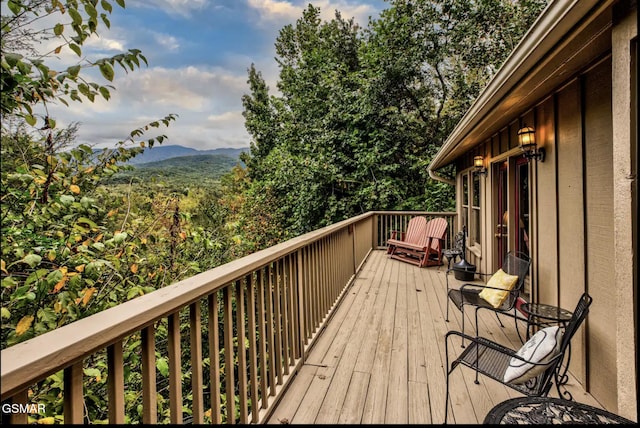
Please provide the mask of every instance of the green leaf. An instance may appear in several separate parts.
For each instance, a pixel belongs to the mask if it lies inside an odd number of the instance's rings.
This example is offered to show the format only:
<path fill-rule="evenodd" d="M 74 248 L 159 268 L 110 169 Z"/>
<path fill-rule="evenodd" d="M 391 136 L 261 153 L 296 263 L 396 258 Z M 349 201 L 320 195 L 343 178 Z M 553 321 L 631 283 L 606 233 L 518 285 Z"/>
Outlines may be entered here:
<path fill-rule="evenodd" d="M 71 43 L 69 45 L 70 49 L 74 51 L 78 57 L 82 55 L 81 49 L 77 44 Z"/>
<path fill-rule="evenodd" d="M 74 65 L 76 66 L 71 66 L 67 68 L 67 72 L 69 75 L 71 77 L 76 78 L 79 73 L 81 68 L 80 65 Z"/>
<path fill-rule="evenodd" d="M 9 0 L 7 4 L 7 5 L 11 11 L 14 15 L 18 15 L 20 13 L 23 6 L 18 2 L 11 0 Z"/>
<path fill-rule="evenodd" d="M 102 63 L 99 65 L 99 69 L 101 73 L 104 78 L 110 81 L 112 81 L 114 77 L 114 71 L 111 65 L 107 63 Z"/>
<path fill-rule="evenodd" d="M 104 0 L 101 1 L 102 8 L 106 11 L 110 13 L 112 12 L 112 6 L 108 1 Z"/>
<path fill-rule="evenodd" d="M 156 367 L 162 376 L 167 377 L 169 373 L 169 369 L 167 360 L 164 358 L 158 358 L 156 361 Z"/>
<path fill-rule="evenodd" d="M 3 307 L 0 309 L 1 315 L 1 317 L 4 319 L 8 319 L 11 317 L 11 313 L 7 308 Z"/>
<path fill-rule="evenodd" d="M 77 223 L 80 223 L 85 224 L 92 228 L 97 228 L 98 226 L 97 224 L 88 218 L 84 217 L 80 217 L 77 219 Z"/>
<path fill-rule="evenodd" d="M 13 67 L 17 65 L 23 58 L 23 56 L 19 54 L 15 53 L 7 52 L 9 53 L 4 54 L 4 58 L 10 67 Z"/>
<path fill-rule="evenodd" d="M 63 33 L 64 29 L 64 25 L 60 23 L 59 23 L 54 26 L 54 33 L 56 36 L 60 36 Z"/>
<path fill-rule="evenodd" d="M 27 264 L 32 268 L 36 267 L 41 262 L 42 258 L 42 257 L 36 254 L 30 254 L 26 256 L 25 256 L 23 260 L 22 261 Z"/>
<path fill-rule="evenodd" d="M 84 368 L 83 371 L 84 375 L 87 376 L 92 377 L 99 378 L 101 377 L 101 373 L 99 369 L 95 368 Z"/>
<path fill-rule="evenodd" d="M 69 7 L 68 12 L 73 21 L 73 24 L 78 26 L 82 24 L 82 17 L 79 12 L 75 9 L 74 8 L 70 8 Z"/>
<path fill-rule="evenodd" d="M 70 205 L 73 201 L 74 203 L 75 199 L 74 196 L 68 195 L 61 195 L 60 198 L 60 202 L 64 205 Z"/>
<path fill-rule="evenodd" d="M 101 14 L 101 18 L 103 22 L 107 28 L 110 28 L 110 21 L 105 13 Z"/>
<path fill-rule="evenodd" d="M 120 7 L 124 8 L 126 7 L 125 5 L 125 1 L 123 0 L 116 0 L 116 2 Z"/>
<path fill-rule="evenodd" d="M 36 118 L 31 115 L 26 115 L 24 118 L 27 123 L 32 126 L 35 126 L 36 124 Z"/>
<path fill-rule="evenodd" d="M 99 88 L 99 90 L 104 99 L 108 101 L 110 98 L 110 93 L 108 89 L 105 87 L 103 86 Z"/>
<path fill-rule="evenodd" d="M 96 18 L 97 20 L 97 11 L 94 6 L 90 3 L 85 3 L 85 10 L 88 15 L 95 20 Z"/>

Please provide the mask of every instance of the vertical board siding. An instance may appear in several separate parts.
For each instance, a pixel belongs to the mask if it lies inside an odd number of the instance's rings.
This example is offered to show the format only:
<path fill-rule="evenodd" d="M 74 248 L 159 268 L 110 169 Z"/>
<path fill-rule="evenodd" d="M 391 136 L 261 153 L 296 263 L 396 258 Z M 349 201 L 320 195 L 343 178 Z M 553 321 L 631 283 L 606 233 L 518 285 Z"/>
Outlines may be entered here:
<path fill-rule="evenodd" d="M 588 362 L 589 372 L 598 374 L 588 379 L 590 390 L 593 394 L 602 398 L 602 403 L 608 408 L 617 408 L 617 398 L 613 391 L 617 391 L 617 382 L 616 343 L 617 335 L 615 323 L 610 323 L 611 315 L 617 311 L 616 300 L 612 299 L 610 285 L 615 275 L 613 211 L 613 154 L 611 143 L 613 137 L 612 122 L 611 87 L 608 83 L 611 75 L 611 63 L 607 60 L 585 75 L 584 82 L 584 111 L 586 225 L 587 289 L 597 304 L 593 305 L 589 313 L 588 336 L 590 355 Z"/>
<path fill-rule="evenodd" d="M 536 196 L 532 202 L 532 214 L 537 225 L 535 239 L 537 251 L 536 258 L 532 260 L 532 264 L 537 271 L 538 278 L 537 301 L 554 305 L 558 305 L 558 247 L 557 243 L 558 231 L 558 204 L 556 191 L 557 179 L 557 155 L 556 151 L 554 98 L 550 97 L 538 106 L 536 110 L 537 116 L 537 135 L 541 145 L 546 151 L 545 162 L 536 164 L 537 172 L 537 179 L 533 184 L 533 192 Z"/>
<path fill-rule="evenodd" d="M 556 131 L 557 140 L 558 212 L 558 245 L 559 251 L 557 263 L 559 270 L 559 305 L 566 308 L 576 307 L 576 296 L 580 296 L 585 289 L 584 230 L 584 217 L 583 213 L 584 201 L 583 188 L 582 129 L 580 88 L 579 81 L 575 80 L 557 94 Z M 572 351 L 571 368 L 573 373 L 581 382 L 585 382 L 584 339 L 580 331 L 572 341 Z"/>

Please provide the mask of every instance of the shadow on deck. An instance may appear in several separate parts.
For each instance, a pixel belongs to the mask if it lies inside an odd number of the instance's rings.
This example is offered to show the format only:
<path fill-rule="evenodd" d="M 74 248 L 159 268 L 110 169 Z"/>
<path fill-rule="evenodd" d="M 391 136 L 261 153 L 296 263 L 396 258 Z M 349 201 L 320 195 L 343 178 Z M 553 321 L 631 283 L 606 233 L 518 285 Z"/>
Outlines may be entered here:
<path fill-rule="evenodd" d="M 446 302 L 446 266 L 422 268 L 388 258 L 384 251 L 373 251 L 308 355 L 306 361 L 291 383 L 267 422 L 271 423 L 320 424 L 443 424 L 446 377 L 444 335 L 449 330 L 460 330 L 461 313 L 454 307 L 450 307 L 450 323 L 445 322 Z M 480 377 L 480 385 L 473 384 L 474 376 L 470 369 L 462 367 L 452 373 L 449 422 L 459 424 L 479 424 L 495 404 L 521 394 L 490 379 Z M 492 311 L 480 311 L 480 334 L 517 350 L 521 345 L 512 318 L 502 318 L 505 328 L 501 328 Z M 576 401 L 602 407 L 571 375 L 567 387 Z M 473 331 L 473 311 L 468 311 L 467 330 Z M 554 387 L 549 395 L 558 396 Z M 462 349 L 453 345 L 454 353 Z M 452 276 L 450 282 L 459 284 Z"/>

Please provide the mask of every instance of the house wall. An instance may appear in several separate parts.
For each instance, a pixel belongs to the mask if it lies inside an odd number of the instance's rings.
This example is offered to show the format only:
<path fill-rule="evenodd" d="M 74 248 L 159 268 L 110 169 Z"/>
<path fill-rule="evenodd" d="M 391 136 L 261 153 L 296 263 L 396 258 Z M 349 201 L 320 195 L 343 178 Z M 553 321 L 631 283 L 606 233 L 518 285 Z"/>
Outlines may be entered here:
<path fill-rule="evenodd" d="M 613 102 L 613 168 L 614 248 L 616 267 L 614 276 L 616 309 L 613 313 L 617 327 L 617 339 L 618 413 L 633 420 L 638 420 L 637 372 L 638 368 L 637 352 L 638 326 L 637 303 L 638 299 L 637 256 L 637 208 L 638 204 L 637 195 L 638 131 L 637 117 L 638 95 L 638 75 L 638 20 L 637 1 L 633 13 L 627 13 L 624 2 L 614 13 L 615 24 L 612 31 L 612 77 L 614 82 L 612 96 Z M 629 223 L 634 226 L 629 231 Z"/>
<path fill-rule="evenodd" d="M 514 185 L 516 158 L 522 155 L 517 146 L 517 130 L 525 124 L 535 127 L 538 146 L 547 150 L 544 162 L 532 161 L 529 166 L 531 220 L 529 225 L 530 251 L 532 262 L 528 298 L 533 301 L 556 305 L 572 310 L 582 292 L 587 291 L 594 299 L 586 322 L 572 341 L 571 373 L 605 408 L 633 420 L 638 420 L 638 371 L 637 184 L 637 61 L 638 25 L 637 0 L 619 0 L 608 4 L 601 2 L 589 21 L 573 29 L 585 46 L 578 66 L 565 76 L 562 67 L 536 80 L 538 86 L 527 86 L 526 80 L 505 97 L 504 104 L 497 104 L 496 110 L 513 112 L 506 115 L 488 113 L 482 120 L 496 125 L 482 131 L 470 130 L 467 135 L 492 133 L 485 140 L 466 145 L 474 147 L 454 160 L 459 175 L 473 170 L 473 155 L 482 154 L 489 175 L 481 181 L 483 240 L 468 256 L 484 272 L 495 271 L 499 258 L 495 231 L 500 218 L 496 205 L 499 167 L 507 165 L 509 185 Z M 549 61 L 570 61 L 580 49 L 549 51 Z M 513 250 L 515 225 L 513 195 L 509 192 L 508 206 L 511 227 L 508 250 Z M 543 84 L 555 80 L 554 88 L 526 98 Z M 518 94 L 523 105 L 506 103 L 518 100 Z"/>
<path fill-rule="evenodd" d="M 514 170 L 514 159 L 522 154 L 516 146 L 518 128 L 525 123 L 534 125 L 538 145 L 546 150 L 545 162 L 530 161 L 530 193 L 531 215 L 530 229 L 532 265 L 530 290 L 530 299 L 572 310 L 583 292 L 587 292 L 595 299 L 587 321 L 572 341 L 570 373 L 607 409 L 615 409 L 619 406 L 617 389 L 619 364 L 616 350 L 619 334 L 613 314 L 617 312 L 615 282 L 613 156 L 612 91 L 612 66 L 611 55 L 599 59 L 509 124 L 471 152 L 458 160 L 458 171 L 463 172 L 472 168 L 473 155 L 484 154 L 490 173 L 482 185 L 484 239 L 480 254 L 470 253 L 471 260 L 485 272 L 495 270 L 496 246 L 493 231 L 497 219 L 493 202 L 495 194 L 495 166 L 505 162 Z M 511 233 L 509 248 L 513 249 L 514 239 Z M 514 205 L 511 199 L 508 205 L 511 213 Z M 631 223 L 625 226 L 631 234 Z"/>

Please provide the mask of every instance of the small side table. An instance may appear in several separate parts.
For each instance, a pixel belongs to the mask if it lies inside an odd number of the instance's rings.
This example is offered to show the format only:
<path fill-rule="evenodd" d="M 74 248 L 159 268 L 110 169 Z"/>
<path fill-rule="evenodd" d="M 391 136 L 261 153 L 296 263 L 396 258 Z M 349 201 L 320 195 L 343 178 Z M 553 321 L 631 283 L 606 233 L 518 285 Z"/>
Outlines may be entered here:
<path fill-rule="evenodd" d="M 527 341 L 530 336 L 530 327 L 534 324 L 559 324 L 563 326 L 571 320 L 573 313 L 565 309 L 555 306 L 545 304 L 533 303 L 522 303 L 521 309 L 527 316 L 528 325 L 527 326 Z"/>
<path fill-rule="evenodd" d="M 556 306 L 536 303 L 523 303 L 520 307 L 523 313 L 527 315 L 527 326 L 526 339 L 530 339 L 530 332 L 533 325 L 542 325 L 557 324 L 564 328 L 571 319 L 574 314 L 570 311 Z M 559 388 L 568 382 L 567 373 L 571 358 L 571 344 L 569 343 L 566 354 L 566 362 L 563 369 L 560 365 L 555 375 L 556 388 L 560 396 L 564 396 L 571 400 L 573 398 L 570 392 L 565 388 L 564 394 Z"/>
<path fill-rule="evenodd" d="M 452 269 L 451 268 L 451 261 L 455 262 L 456 261 L 458 257 L 462 257 L 462 250 L 460 249 L 446 249 L 442 251 L 443 256 L 447 258 L 448 264 L 448 270 Z"/>
<path fill-rule="evenodd" d="M 490 410 L 484 420 L 483 424 L 602 424 L 636 424 L 636 423 L 620 416 L 598 408 L 581 403 L 550 397 L 516 397 L 500 403 Z"/>

